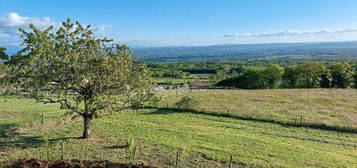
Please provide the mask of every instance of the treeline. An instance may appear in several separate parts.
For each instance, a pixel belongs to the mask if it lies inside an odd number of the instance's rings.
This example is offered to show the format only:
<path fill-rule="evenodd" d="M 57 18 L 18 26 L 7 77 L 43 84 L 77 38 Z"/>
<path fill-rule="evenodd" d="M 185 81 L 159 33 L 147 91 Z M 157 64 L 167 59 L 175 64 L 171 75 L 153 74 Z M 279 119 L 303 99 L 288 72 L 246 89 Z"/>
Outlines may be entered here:
<path fill-rule="evenodd" d="M 297 60 L 292 61 L 272 60 L 268 61 L 264 60 L 255 60 L 253 61 L 247 61 L 243 62 L 239 61 L 211 61 L 189 62 L 168 63 L 146 62 L 140 62 L 145 64 L 149 71 L 152 77 L 170 77 L 179 79 L 184 78 L 193 74 L 205 74 L 216 75 L 217 80 L 227 76 L 228 75 L 234 73 L 241 72 L 243 66 L 264 66 L 270 63 L 278 64 L 283 66 L 287 65 L 296 64 Z"/>
<path fill-rule="evenodd" d="M 152 77 L 170 77 L 178 79 L 182 79 L 183 78 L 188 77 L 193 74 L 209 74 L 213 75 L 220 71 L 227 71 L 227 72 L 233 67 L 235 67 L 241 64 L 240 62 L 229 63 L 223 62 L 192 62 L 170 63 L 163 63 L 145 62 L 146 66 L 148 69 Z"/>
<path fill-rule="evenodd" d="M 265 66 L 248 66 L 243 68 L 242 72 L 236 74 L 223 80 L 218 81 L 215 85 L 218 86 L 224 86 L 245 89 L 263 89 L 286 88 L 342 88 L 357 87 L 357 72 L 355 67 L 348 63 L 342 62 L 327 63 L 315 62 L 304 62 L 304 63 L 283 67 L 276 64 L 269 64 Z"/>

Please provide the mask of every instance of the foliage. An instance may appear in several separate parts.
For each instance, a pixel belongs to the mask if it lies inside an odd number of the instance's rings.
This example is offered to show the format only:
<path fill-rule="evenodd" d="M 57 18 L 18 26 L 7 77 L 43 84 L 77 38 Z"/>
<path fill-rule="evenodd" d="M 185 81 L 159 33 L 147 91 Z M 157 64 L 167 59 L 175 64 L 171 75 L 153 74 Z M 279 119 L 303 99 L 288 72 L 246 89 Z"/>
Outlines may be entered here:
<path fill-rule="evenodd" d="M 329 72 L 328 71 L 328 70 L 324 64 L 317 62 L 305 62 L 305 63 L 297 65 L 296 71 L 298 72 L 297 85 L 298 88 L 315 88 L 320 87 L 320 79 Z"/>
<path fill-rule="evenodd" d="M 353 77 L 354 79 L 354 88 L 357 88 L 357 72 L 356 71 Z"/>
<path fill-rule="evenodd" d="M 142 105 L 144 102 L 152 100 L 154 94 L 151 82 L 146 73 L 145 69 L 138 64 L 134 64 L 131 58 L 131 51 L 126 45 L 116 45 L 112 47 L 107 43 L 112 41 L 106 38 L 100 39 L 95 38 L 90 26 L 82 26 L 79 22 L 73 23 L 69 19 L 56 30 L 51 26 L 44 30 L 37 29 L 34 25 L 30 25 L 31 31 L 20 30 L 23 41 L 24 49 L 6 63 L 11 67 L 5 78 L 7 83 L 19 93 L 35 99 L 44 103 L 57 103 L 61 104 L 61 108 L 66 110 L 72 117 L 83 116 L 84 125 L 83 138 L 89 138 L 90 121 L 95 118 L 107 113 L 119 111 L 129 108 L 134 108 Z"/>
<path fill-rule="evenodd" d="M 218 86 L 224 86 L 235 87 L 243 89 L 270 89 L 278 87 L 281 77 L 283 73 L 283 68 L 278 65 L 274 64 L 269 64 L 269 65 L 265 67 L 261 67 L 253 66 L 245 67 L 244 72 L 241 73 L 235 76 L 221 81 L 216 84 Z"/>
<path fill-rule="evenodd" d="M 7 66 L 5 64 L 1 64 L 0 62 L 0 75 L 5 73 L 7 70 Z"/>
<path fill-rule="evenodd" d="M 8 55 L 5 53 L 6 49 L 7 48 L 1 47 L 0 48 L 0 60 L 7 60 L 8 59 Z"/>
<path fill-rule="evenodd" d="M 264 76 L 264 68 L 260 67 L 247 67 L 245 72 L 239 75 L 238 78 L 238 88 L 247 89 L 263 89 L 267 88 L 266 82 Z"/>
<path fill-rule="evenodd" d="M 127 146 L 129 150 L 129 151 L 133 151 L 133 150 L 135 146 L 135 139 L 131 138 L 127 139 Z"/>
<path fill-rule="evenodd" d="M 282 85 L 283 87 L 288 88 L 295 88 L 297 84 L 299 74 L 297 70 L 297 65 L 291 65 L 284 68 L 284 73 L 282 77 L 283 84 Z"/>
<path fill-rule="evenodd" d="M 332 87 L 341 88 L 345 88 L 349 87 L 353 79 L 354 71 L 351 65 L 347 63 L 343 62 L 344 63 L 333 63 L 331 67 L 330 66 L 332 80 L 331 85 Z"/>
<path fill-rule="evenodd" d="M 267 87 L 267 88 L 271 89 L 276 88 L 278 87 L 280 83 L 279 83 L 284 72 L 284 69 L 280 66 L 276 64 L 268 64 L 265 68 L 263 72 L 263 76 L 264 76 Z"/>
<path fill-rule="evenodd" d="M 212 81 L 215 82 L 219 81 L 224 79 L 228 76 L 226 72 L 222 71 L 218 71 L 215 75 L 212 76 Z"/>

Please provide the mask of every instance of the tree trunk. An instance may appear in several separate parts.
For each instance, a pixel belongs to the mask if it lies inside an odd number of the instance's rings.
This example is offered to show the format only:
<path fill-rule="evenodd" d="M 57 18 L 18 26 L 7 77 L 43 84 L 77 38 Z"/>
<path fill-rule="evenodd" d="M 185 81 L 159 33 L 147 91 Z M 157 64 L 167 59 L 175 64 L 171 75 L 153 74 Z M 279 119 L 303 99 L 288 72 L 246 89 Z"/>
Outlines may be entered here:
<path fill-rule="evenodd" d="M 90 126 L 91 122 L 90 124 L 91 118 L 88 116 L 83 116 L 84 121 L 83 125 L 84 123 L 83 127 L 84 125 L 83 130 L 83 134 L 82 138 L 85 139 L 90 138 Z"/>

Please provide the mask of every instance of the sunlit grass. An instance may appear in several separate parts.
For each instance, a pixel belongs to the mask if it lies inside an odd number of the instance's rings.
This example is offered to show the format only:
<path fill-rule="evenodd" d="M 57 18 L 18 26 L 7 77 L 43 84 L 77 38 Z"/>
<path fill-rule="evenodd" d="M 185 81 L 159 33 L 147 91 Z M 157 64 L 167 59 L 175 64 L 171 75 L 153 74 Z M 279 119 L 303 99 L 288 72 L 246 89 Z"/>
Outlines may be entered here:
<path fill-rule="evenodd" d="M 6 120 L 0 120 L 0 157 L 2 161 L 7 161 L 22 158 L 56 159 L 60 157 L 61 142 L 64 144 L 64 157 L 89 160 L 98 160 L 105 159 L 113 161 L 128 162 L 132 160 L 132 153 L 127 146 L 127 141 L 133 139 L 137 148 L 136 161 L 150 163 L 164 167 L 173 167 L 175 160 L 176 150 L 181 151 L 179 167 L 226 167 L 232 154 L 234 167 L 354 167 L 357 163 L 357 134 L 336 132 L 305 128 L 289 127 L 271 123 L 242 120 L 224 117 L 220 117 L 165 110 L 144 109 L 106 116 L 93 121 L 92 133 L 93 137 L 89 140 L 77 139 L 82 134 L 82 123 L 80 119 L 71 120 L 63 117 L 61 113 L 55 113 L 51 116 L 45 118 L 44 124 L 38 116 L 42 114 L 60 110 L 57 105 L 42 105 L 28 99 L 19 99 L 15 97 L 0 97 L 0 117 Z M 251 101 L 258 99 L 264 105 L 270 101 L 280 103 L 297 102 L 295 110 L 299 111 L 303 106 L 316 107 L 309 104 L 309 100 L 317 96 L 307 95 L 308 90 L 302 90 L 298 95 L 296 90 L 292 90 L 296 98 L 293 102 L 286 93 L 276 93 L 272 91 L 242 91 L 242 96 L 232 96 L 226 91 L 193 91 L 192 95 L 208 100 L 206 106 L 221 108 L 218 104 L 213 106 L 211 102 L 224 103 L 218 99 L 227 97 L 228 102 L 237 99 L 247 99 Z M 332 97 L 340 107 L 333 108 L 342 108 L 343 104 L 341 95 L 337 97 Z M 258 108 L 253 111 L 259 114 L 265 108 L 260 108 L 252 102 L 248 107 Z M 311 90 L 311 94 L 326 94 L 324 90 Z M 166 95 L 176 96 L 176 92 L 165 92 Z M 279 111 L 281 117 L 290 115 Z M 347 104 L 344 108 L 348 109 L 355 106 Z M 345 94 L 355 94 L 355 92 L 346 92 Z M 50 143 L 46 147 L 46 138 Z M 337 90 L 337 95 L 344 91 Z M 205 106 L 201 103 L 200 108 Z M 352 95 L 353 100 L 356 95 Z M 260 96 L 254 94 L 265 95 Z"/>
<path fill-rule="evenodd" d="M 346 126 L 357 127 L 357 99 L 357 89 L 278 89 L 274 90 L 196 90 L 190 91 L 186 90 L 172 91 L 162 91 L 161 94 L 165 97 L 161 107 L 172 106 L 184 96 L 191 96 L 200 102 L 199 105 L 192 107 L 192 109 L 203 111 L 213 111 L 219 113 L 227 113 L 240 116 L 246 116 L 261 119 L 269 119 L 291 123 L 298 122 L 302 118 L 304 123 L 321 123 L 329 125 Z"/>

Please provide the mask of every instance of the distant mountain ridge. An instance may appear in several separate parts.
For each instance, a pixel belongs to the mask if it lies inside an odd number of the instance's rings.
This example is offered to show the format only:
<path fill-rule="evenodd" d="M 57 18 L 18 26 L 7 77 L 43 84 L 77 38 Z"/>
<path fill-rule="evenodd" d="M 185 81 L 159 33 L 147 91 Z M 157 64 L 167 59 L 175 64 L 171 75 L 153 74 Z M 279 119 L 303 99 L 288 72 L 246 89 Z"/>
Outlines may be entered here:
<path fill-rule="evenodd" d="M 141 48 L 134 48 L 134 55 L 144 61 L 163 62 L 200 61 L 211 61 L 218 60 L 225 61 L 234 60 L 243 61 L 261 59 L 281 59 L 285 60 L 298 59 L 317 59 L 322 60 L 326 59 L 330 60 L 353 59 L 357 59 L 357 41 L 352 41 L 348 42 L 343 42 L 299 43 L 285 43 L 263 44 L 247 44 L 227 45 L 184 47 L 163 47 Z"/>
<path fill-rule="evenodd" d="M 195 61 L 229 61 L 234 60 L 238 61 L 259 60 L 279 59 L 280 60 L 308 59 L 317 60 L 357 60 L 357 41 L 349 41 L 347 42 L 326 42 L 304 43 L 282 43 L 260 44 L 246 44 L 226 45 L 204 46 L 193 46 L 171 47 L 157 47 L 133 48 L 134 52 L 134 57 L 139 58 L 144 61 L 161 62 L 172 62 Z M 12 55 L 19 51 L 22 47 L 13 45 L 6 46 L 0 46 L 7 48 L 7 54 Z"/>

